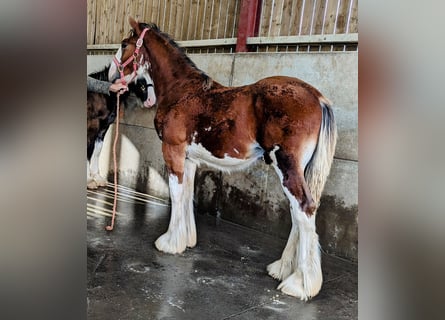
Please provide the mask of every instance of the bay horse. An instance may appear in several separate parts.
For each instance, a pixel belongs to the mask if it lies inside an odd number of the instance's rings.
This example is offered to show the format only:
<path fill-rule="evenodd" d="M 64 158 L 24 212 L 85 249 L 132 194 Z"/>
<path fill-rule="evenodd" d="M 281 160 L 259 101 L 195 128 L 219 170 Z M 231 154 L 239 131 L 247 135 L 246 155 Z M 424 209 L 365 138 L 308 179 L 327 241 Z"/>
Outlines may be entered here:
<path fill-rule="evenodd" d="M 117 102 L 117 97 L 116 93 L 105 94 L 96 92 L 87 91 L 87 189 L 96 189 L 101 186 L 106 186 L 107 182 L 106 178 L 102 177 L 99 172 L 99 158 L 105 136 L 109 127 L 116 120 Z M 128 83 L 128 90 L 120 96 L 120 105 L 126 107 L 131 103 L 129 98 L 131 93 L 147 108 L 152 107 L 156 102 L 156 98 L 153 86 L 153 82 L 148 72 L 148 64 L 142 62 L 142 55 L 136 63 L 133 70 L 121 68 L 122 73 L 116 72 L 120 64 L 120 60 L 113 60 L 112 64 L 107 66 L 103 70 L 88 75 L 98 80 L 114 82 L 120 77 L 121 81 Z M 125 45 L 123 41 L 120 50 Z"/>
<path fill-rule="evenodd" d="M 162 142 L 162 151 L 168 173 L 171 202 L 171 215 L 168 230 L 155 241 L 156 249 L 173 254 L 181 253 L 188 247 L 195 247 L 197 240 L 193 208 L 194 178 L 197 166 L 202 164 L 227 172 L 246 169 L 260 159 L 273 166 L 280 180 L 285 194 L 289 200 L 292 225 L 289 237 L 281 258 L 267 266 L 269 275 L 281 281 L 278 287 L 282 292 L 305 301 L 317 295 L 322 285 L 321 259 L 315 217 L 320 199 L 334 156 L 337 134 L 331 103 L 317 89 L 297 78 L 277 76 L 262 79 L 253 84 L 237 87 L 226 87 L 213 80 L 196 66 L 167 34 L 161 32 L 155 24 L 140 23 L 130 17 L 132 32 L 126 41 L 130 44 L 121 53 L 123 59 L 131 55 L 137 38 L 144 32 L 142 52 L 151 65 L 152 75 L 156 89 L 158 105 L 154 122 L 157 133 Z"/>

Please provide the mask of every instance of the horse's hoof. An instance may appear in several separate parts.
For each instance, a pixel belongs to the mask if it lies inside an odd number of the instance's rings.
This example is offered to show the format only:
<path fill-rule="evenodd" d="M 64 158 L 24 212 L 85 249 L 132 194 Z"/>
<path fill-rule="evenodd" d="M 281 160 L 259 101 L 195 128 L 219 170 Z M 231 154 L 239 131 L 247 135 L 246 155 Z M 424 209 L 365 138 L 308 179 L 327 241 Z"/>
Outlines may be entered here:
<path fill-rule="evenodd" d="M 87 189 L 94 190 L 98 188 L 98 186 L 95 180 L 91 180 L 87 182 Z"/>
<path fill-rule="evenodd" d="M 278 280 L 282 280 L 288 277 L 292 272 L 292 262 L 290 261 L 283 261 L 283 259 L 279 259 L 272 263 L 267 266 L 267 270 L 269 275 L 274 278 Z"/>
<path fill-rule="evenodd" d="M 186 247 L 186 243 L 178 237 L 178 235 L 171 232 L 166 232 L 166 233 L 162 235 L 156 240 L 155 245 L 158 250 L 166 253 L 175 254 L 179 254 L 185 251 Z"/>
<path fill-rule="evenodd" d="M 99 175 L 95 175 L 93 178 L 96 183 L 98 187 L 106 187 L 108 183 L 106 179 Z"/>
<path fill-rule="evenodd" d="M 296 297 L 303 301 L 307 301 L 310 298 L 306 293 L 304 289 L 302 278 L 296 273 L 298 272 L 295 272 L 292 274 L 283 281 L 280 284 L 277 289 L 288 295 Z"/>

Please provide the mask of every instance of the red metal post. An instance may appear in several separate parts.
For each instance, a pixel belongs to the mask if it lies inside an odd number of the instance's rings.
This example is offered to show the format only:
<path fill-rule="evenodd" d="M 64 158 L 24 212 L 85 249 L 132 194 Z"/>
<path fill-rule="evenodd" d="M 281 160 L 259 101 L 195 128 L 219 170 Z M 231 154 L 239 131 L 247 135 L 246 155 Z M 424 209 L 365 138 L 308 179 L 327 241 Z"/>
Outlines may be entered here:
<path fill-rule="evenodd" d="M 258 30 L 259 15 L 257 14 L 261 4 L 261 0 L 241 0 L 240 14 L 239 16 L 238 29 L 236 49 L 236 52 L 246 52 L 248 51 L 246 43 L 248 37 L 255 36 L 255 34 Z"/>

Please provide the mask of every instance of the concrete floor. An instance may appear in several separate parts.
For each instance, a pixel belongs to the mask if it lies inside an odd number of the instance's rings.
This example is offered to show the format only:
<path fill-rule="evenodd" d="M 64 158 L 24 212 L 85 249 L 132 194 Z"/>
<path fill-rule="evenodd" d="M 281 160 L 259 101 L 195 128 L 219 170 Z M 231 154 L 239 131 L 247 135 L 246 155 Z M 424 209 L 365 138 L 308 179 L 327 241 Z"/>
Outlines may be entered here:
<path fill-rule="evenodd" d="M 88 263 L 87 291 L 88 319 L 213 319 L 357 319 L 358 296 L 357 291 L 357 265 L 323 253 L 322 260 L 324 283 L 320 294 L 306 303 L 275 290 L 279 282 L 267 275 L 266 266 L 280 257 L 286 241 L 209 216 L 197 214 L 198 243 L 195 248 L 186 250 L 182 255 L 171 255 L 156 251 L 153 241 L 168 228 L 170 206 L 167 202 L 123 187 L 119 189 L 118 214 L 113 232 L 105 232 L 105 227 L 110 221 L 113 199 L 113 187 L 109 187 L 96 191 L 88 191 L 87 214 L 87 241 Z"/>

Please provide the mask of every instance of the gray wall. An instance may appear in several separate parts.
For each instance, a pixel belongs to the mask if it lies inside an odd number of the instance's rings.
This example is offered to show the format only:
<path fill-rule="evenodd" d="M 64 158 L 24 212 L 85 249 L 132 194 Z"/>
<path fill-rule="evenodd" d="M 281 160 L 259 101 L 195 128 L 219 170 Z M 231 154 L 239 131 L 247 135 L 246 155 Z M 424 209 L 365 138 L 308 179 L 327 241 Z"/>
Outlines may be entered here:
<path fill-rule="evenodd" d="M 332 101 L 338 126 L 339 137 L 334 161 L 317 216 L 317 229 L 320 236 L 320 242 L 324 250 L 351 259 L 357 259 L 358 184 L 358 148 L 357 125 L 358 104 L 357 87 L 357 52 L 352 52 L 340 53 L 282 53 L 260 54 L 255 53 L 239 54 L 195 54 L 189 56 L 199 68 L 205 71 L 214 79 L 222 84 L 235 86 L 252 83 L 264 77 L 274 75 L 285 75 L 297 77 L 313 85 Z M 200 168 L 195 181 L 196 188 L 195 199 L 198 212 L 217 215 L 225 219 L 260 230 L 269 234 L 286 239 L 290 229 L 289 204 L 282 191 L 278 178 L 272 168 L 260 162 L 246 172 L 225 174 L 206 168 Z M 161 153 L 161 146 L 153 126 L 154 110 L 134 109 L 126 111 L 119 130 L 123 134 L 120 140 L 119 173 L 119 182 L 124 184 L 161 197 L 168 197 L 168 189 L 165 170 Z M 101 169 L 104 173 L 112 166 L 110 143 L 112 134 L 110 129 L 101 159 Z M 109 56 L 88 56 L 88 72 L 99 69 L 111 60 Z"/>

